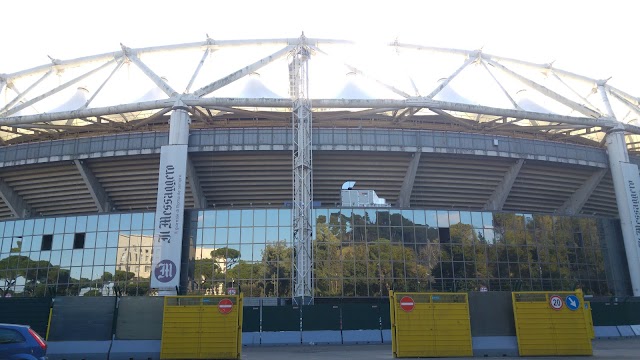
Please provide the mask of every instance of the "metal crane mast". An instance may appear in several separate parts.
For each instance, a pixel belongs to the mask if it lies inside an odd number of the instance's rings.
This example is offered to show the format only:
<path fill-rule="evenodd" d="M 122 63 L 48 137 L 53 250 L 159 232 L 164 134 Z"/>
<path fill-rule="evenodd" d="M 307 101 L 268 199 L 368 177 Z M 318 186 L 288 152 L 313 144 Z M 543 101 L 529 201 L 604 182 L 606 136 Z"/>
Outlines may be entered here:
<path fill-rule="evenodd" d="M 289 73 L 290 93 L 292 101 L 293 187 L 292 216 L 294 254 L 292 259 L 293 267 L 293 300 L 296 305 L 308 305 L 313 303 L 312 268 L 313 264 L 312 233 L 312 121 L 311 103 L 308 91 L 308 61 L 311 53 L 303 34 L 299 43 L 291 53 L 291 61 L 289 65 Z"/>

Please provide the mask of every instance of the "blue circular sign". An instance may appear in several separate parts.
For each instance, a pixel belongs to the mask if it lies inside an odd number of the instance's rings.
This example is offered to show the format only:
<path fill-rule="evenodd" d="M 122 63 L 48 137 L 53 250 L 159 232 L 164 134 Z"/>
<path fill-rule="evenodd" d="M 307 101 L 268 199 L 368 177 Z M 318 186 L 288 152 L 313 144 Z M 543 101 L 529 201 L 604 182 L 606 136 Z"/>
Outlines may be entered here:
<path fill-rule="evenodd" d="M 159 262 L 155 269 L 154 274 L 157 280 L 163 283 L 169 282 L 173 280 L 176 274 L 177 269 L 175 263 L 170 260 L 166 259 Z"/>
<path fill-rule="evenodd" d="M 577 310 L 580 306 L 580 301 L 578 297 L 574 295 L 570 295 L 566 297 L 565 302 L 566 305 L 569 310 L 573 311 Z"/>

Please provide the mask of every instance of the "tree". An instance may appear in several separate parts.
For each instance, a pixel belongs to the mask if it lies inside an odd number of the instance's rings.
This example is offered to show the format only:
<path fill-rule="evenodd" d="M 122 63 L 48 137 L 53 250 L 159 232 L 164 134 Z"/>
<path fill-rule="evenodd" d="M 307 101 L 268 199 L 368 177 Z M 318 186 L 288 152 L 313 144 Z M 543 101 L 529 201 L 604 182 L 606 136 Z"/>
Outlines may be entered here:
<path fill-rule="evenodd" d="M 141 281 L 139 282 L 131 282 L 126 285 L 126 287 L 125 291 L 127 295 L 132 296 L 142 296 L 147 295 L 150 289 L 150 282 L 148 281 Z"/>
<path fill-rule="evenodd" d="M 113 274 L 105 271 L 101 277 L 100 278 L 101 281 L 104 282 L 111 282 L 113 279 Z"/>
<path fill-rule="evenodd" d="M 234 279 L 244 279 L 242 280 L 238 280 L 238 286 L 243 293 L 247 296 L 264 296 L 264 289 L 265 285 L 264 280 L 264 265 L 261 263 L 253 263 L 240 260 L 237 265 L 230 269 L 227 273 L 227 283 L 229 278 Z"/>
<path fill-rule="evenodd" d="M 102 296 L 102 291 L 97 289 L 92 289 L 94 290 L 90 290 L 85 293 L 84 296 L 93 297 L 98 296 Z"/>
<path fill-rule="evenodd" d="M 230 268 L 237 263 L 241 255 L 239 251 L 236 249 L 225 247 L 219 248 L 211 251 L 211 258 L 217 260 L 221 259 L 223 262 L 222 266 L 226 266 L 226 270 Z"/>
<path fill-rule="evenodd" d="M 194 273 L 195 271 L 196 280 L 199 284 L 200 288 L 204 290 L 212 288 L 213 281 L 224 277 L 220 270 L 221 270 L 220 266 L 212 259 L 199 259 L 195 261 L 195 266 Z"/>
<path fill-rule="evenodd" d="M 114 282 L 116 282 L 121 283 L 126 282 L 134 278 L 135 277 L 135 273 L 121 270 L 116 270 L 113 278 Z"/>
<path fill-rule="evenodd" d="M 30 259 L 29 257 L 21 255 L 12 255 L 8 257 L 0 260 L 0 279 L 4 279 L 4 286 L 0 290 L 3 297 L 15 285 L 17 278 L 21 276 L 27 278 L 27 273 L 28 269 L 33 269 L 37 263 Z"/>
<path fill-rule="evenodd" d="M 287 297 L 291 296 L 291 291 L 292 281 L 291 272 L 292 266 L 291 262 L 292 256 L 292 251 L 291 247 L 287 246 L 286 241 L 281 240 L 274 243 L 267 244 L 262 253 L 262 263 L 264 267 L 265 279 L 266 282 L 264 291 L 266 296 Z"/>

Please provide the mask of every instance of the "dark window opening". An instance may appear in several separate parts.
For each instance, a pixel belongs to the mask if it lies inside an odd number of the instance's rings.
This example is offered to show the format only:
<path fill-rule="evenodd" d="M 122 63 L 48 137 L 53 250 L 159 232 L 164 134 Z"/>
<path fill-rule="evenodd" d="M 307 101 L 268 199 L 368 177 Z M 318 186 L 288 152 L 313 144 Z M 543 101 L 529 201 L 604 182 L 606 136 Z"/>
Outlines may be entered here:
<path fill-rule="evenodd" d="M 582 233 L 574 233 L 574 240 L 575 244 L 581 247 L 585 246 L 584 245 L 583 237 Z"/>
<path fill-rule="evenodd" d="M 449 243 L 451 242 L 450 235 L 450 229 L 448 228 L 438 228 L 439 237 L 441 245 L 443 243 Z"/>
<path fill-rule="evenodd" d="M 48 235 L 43 235 L 42 238 L 41 250 L 44 251 L 48 251 L 52 250 L 53 236 L 52 234 L 46 234 Z"/>
<path fill-rule="evenodd" d="M 73 250 L 74 249 L 83 249 L 85 244 L 85 233 L 75 233 L 74 238 Z"/>

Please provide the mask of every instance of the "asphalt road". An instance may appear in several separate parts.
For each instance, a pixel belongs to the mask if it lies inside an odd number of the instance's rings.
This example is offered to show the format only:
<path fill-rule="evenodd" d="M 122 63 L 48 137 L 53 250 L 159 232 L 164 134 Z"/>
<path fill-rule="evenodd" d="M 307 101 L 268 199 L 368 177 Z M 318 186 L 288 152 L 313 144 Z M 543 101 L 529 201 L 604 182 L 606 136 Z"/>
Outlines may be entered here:
<path fill-rule="evenodd" d="M 366 360 L 393 359 L 390 343 L 381 345 L 352 345 L 290 346 L 275 346 L 245 347 L 242 351 L 242 360 L 294 360 L 298 359 L 313 360 L 341 359 L 346 360 Z M 625 339 L 593 340 L 594 357 L 560 357 L 562 360 L 579 359 L 604 359 L 608 360 L 631 359 L 640 359 L 640 338 L 623 338 Z M 558 359 L 559 357 L 500 357 L 500 359 L 528 359 L 533 360 Z M 474 359 L 473 357 L 457 359 Z"/>

